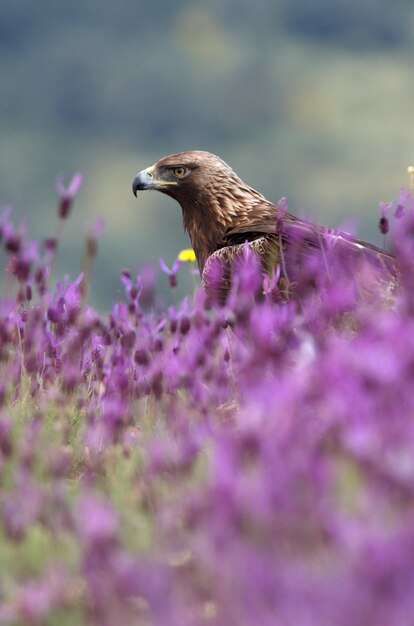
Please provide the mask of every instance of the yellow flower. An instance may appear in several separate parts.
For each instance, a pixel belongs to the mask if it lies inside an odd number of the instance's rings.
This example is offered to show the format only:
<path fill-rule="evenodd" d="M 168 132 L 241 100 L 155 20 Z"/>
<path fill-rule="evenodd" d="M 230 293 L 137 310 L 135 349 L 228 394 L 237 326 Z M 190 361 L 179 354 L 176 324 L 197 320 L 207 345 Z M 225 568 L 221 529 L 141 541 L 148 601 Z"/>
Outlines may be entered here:
<path fill-rule="evenodd" d="M 410 189 L 414 190 L 414 166 L 409 166 L 408 169 L 409 179 L 409 183 Z"/>
<path fill-rule="evenodd" d="M 193 249 L 189 248 L 188 249 L 184 249 L 179 252 L 178 256 L 178 260 L 182 262 L 190 262 L 192 263 L 196 261 L 196 257 Z"/>

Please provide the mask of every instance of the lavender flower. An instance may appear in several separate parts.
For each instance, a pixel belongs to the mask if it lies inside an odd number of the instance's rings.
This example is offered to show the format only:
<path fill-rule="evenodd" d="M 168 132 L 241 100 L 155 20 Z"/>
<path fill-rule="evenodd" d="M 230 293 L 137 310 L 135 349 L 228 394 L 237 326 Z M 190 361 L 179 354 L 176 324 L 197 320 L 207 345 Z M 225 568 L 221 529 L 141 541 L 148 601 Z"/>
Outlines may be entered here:
<path fill-rule="evenodd" d="M 410 624 L 414 613 L 412 568 L 414 496 L 414 397 L 412 393 L 414 365 L 414 208 L 411 193 L 400 191 L 393 219 L 391 202 L 381 207 L 398 263 L 398 284 L 375 272 L 365 256 L 345 255 L 335 230 L 323 234 L 323 252 L 298 261 L 298 271 L 287 277 L 282 261 L 267 278 L 247 249 L 234 270 L 233 289 L 227 302 L 214 305 L 201 288 L 178 304 L 164 309 L 158 304 L 153 267 L 137 273 L 121 271 L 126 300 L 115 303 L 108 315 L 101 315 L 85 302 L 84 276 L 59 280 L 53 289 L 48 283 L 56 245 L 41 253 L 22 228 L 15 229 L 7 212 L 0 216 L 0 238 L 7 252 L 7 284 L 0 300 L 0 537 L 0 621 L 5 623 L 52 624 L 183 626 L 243 624 L 315 626 Z M 65 219 L 82 178 L 77 174 L 67 189 L 59 182 L 61 220 Z M 171 268 L 159 263 L 174 287 L 182 264 L 178 259 Z M 288 300 L 289 283 L 294 282 L 299 300 Z M 287 289 L 278 287 L 283 276 Z"/>
<path fill-rule="evenodd" d="M 180 259 L 176 259 L 173 264 L 171 268 L 168 267 L 163 259 L 160 259 L 159 263 L 162 271 L 169 276 L 170 287 L 174 288 L 177 284 L 177 280 L 176 276 L 182 262 Z"/>
<path fill-rule="evenodd" d="M 63 220 L 67 218 L 69 214 L 74 197 L 76 196 L 83 181 L 83 174 L 80 172 L 76 172 L 67 187 L 64 186 L 63 179 L 61 175 L 56 178 L 56 190 L 59 196 L 60 200 L 58 211 L 59 218 Z"/>
<path fill-rule="evenodd" d="M 391 209 L 393 203 L 391 202 L 386 203 L 382 202 L 381 201 L 379 205 L 380 215 L 379 226 L 380 232 L 384 235 L 388 234 L 389 228 L 389 222 L 387 216 L 388 211 Z"/>

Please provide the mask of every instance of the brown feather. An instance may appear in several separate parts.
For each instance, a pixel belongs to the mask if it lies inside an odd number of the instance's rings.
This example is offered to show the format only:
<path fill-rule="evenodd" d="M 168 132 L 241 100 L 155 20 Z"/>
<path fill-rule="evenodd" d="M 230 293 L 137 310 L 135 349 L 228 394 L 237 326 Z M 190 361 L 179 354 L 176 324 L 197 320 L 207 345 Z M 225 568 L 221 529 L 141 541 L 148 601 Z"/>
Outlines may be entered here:
<path fill-rule="evenodd" d="M 326 228 L 304 221 L 285 211 L 269 201 L 260 193 L 242 181 L 232 169 L 220 158 L 210 153 L 201 151 L 191 151 L 174 154 L 161 159 L 150 168 L 155 181 L 153 187 L 177 200 L 182 208 L 184 227 L 189 234 L 196 256 L 203 283 L 207 290 L 220 301 L 224 301 L 231 285 L 232 268 L 235 260 L 241 255 L 246 241 L 253 252 L 259 257 L 264 272 L 271 274 L 279 263 L 282 269 L 279 287 L 286 297 L 290 295 L 307 259 L 314 253 L 328 248 L 329 234 Z M 393 256 L 379 248 L 343 232 L 335 231 L 335 246 L 351 254 L 362 254 L 374 262 L 391 277 L 396 275 L 395 262 Z M 184 168 L 185 174 L 181 179 L 174 175 L 175 168 Z"/>

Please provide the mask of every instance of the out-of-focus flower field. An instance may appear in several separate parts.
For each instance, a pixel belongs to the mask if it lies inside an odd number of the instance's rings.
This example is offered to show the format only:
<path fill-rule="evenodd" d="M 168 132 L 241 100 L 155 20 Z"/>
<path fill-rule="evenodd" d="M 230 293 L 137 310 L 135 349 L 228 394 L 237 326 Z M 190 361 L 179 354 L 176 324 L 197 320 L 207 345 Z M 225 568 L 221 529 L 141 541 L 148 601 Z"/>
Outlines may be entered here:
<path fill-rule="evenodd" d="M 414 620 L 414 203 L 411 194 L 403 191 L 396 202 L 381 205 L 381 231 L 391 223 L 390 243 L 397 258 L 400 286 L 390 297 L 384 297 L 384 284 L 373 291 L 370 269 L 363 259 L 347 260 L 336 254 L 335 233 L 327 232 L 324 254 L 307 265 L 297 286 L 300 304 L 282 302 L 274 279 L 262 280 L 258 266 L 246 251 L 226 307 L 212 307 L 199 287 L 177 306 L 162 306 L 155 290 L 154 269 L 120 272 L 126 298 L 105 315 L 88 306 L 87 293 L 101 225 L 95 225 L 85 243 L 84 272 L 75 280 L 65 278 L 54 284 L 53 265 L 81 178 L 78 173 L 67 188 L 58 182 L 60 199 L 56 233 L 42 242 L 30 241 L 24 225 L 14 225 L 8 210 L 1 211 L 0 230 L 4 275 L 0 311 L 0 623 L 8 625 L 177 626 L 411 626 Z M 171 268 L 160 263 L 172 287 L 188 267 L 184 253 Z"/>

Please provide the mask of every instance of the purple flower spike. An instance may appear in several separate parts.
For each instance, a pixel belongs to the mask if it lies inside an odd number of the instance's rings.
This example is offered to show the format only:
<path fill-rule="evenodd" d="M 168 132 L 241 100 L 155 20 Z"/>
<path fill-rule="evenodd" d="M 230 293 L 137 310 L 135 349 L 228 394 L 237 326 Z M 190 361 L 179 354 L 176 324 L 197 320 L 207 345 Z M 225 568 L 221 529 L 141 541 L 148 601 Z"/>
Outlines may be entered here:
<path fill-rule="evenodd" d="M 296 231 L 288 222 L 286 201 L 280 200 L 276 227 L 281 244 L 268 266 L 262 266 L 242 238 L 231 269 L 215 258 L 208 268 L 213 294 L 200 289 L 172 306 L 164 306 L 158 296 L 155 267 L 121 271 L 121 280 L 126 296 L 103 315 L 88 305 L 84 289 L 89 269 L 78 277 L 49 281 L 63 223 L 60 219 L 55 237 L 40 248 L 28 239 L 24 225 L 15 227 L 7 210 L 0 213 L 0 238 L 6 270 L 0 302 L 0 624 L 53 624 L 192 626 L 241 624 L 313 626 L 412 626 L 414 611 L 414 285 L 414 199 L 402 189 L 395 203 L 382 203 L 378 216 L 390 223 L 392 256 L 356 243 L 350 254 L 347 233 L 337 230 Z M 57 181 L 63 219 L 83 177 L 77 173 L 67 187 Z M 174 286 L 181 262 L 169 266 L 161 259 L 160 267 Z M 87 232 L 94 252 L 102 223 Z M 220 300 L 222 280 L 231 281 L 229 298 Z"/>
<path fill-rule="evenodd" d="M 78 502 L 75 509 L 75 518 L 79 533 L 87 544 L 98 545 L 105 544 L 114 540 L 116 536 L 118 528 L 118 524 L 116 515 L 110 504 L 91 494 L 82 497 Z"/>
<path fill-rule="evenodd" d="M 101 215 L 94 223 L 91 229 L 91 235 L 95 238 L 96 238 L 100 237 L 103 232 L 105 228 L 105 223 L 104 219 Z"/>
<path fill-rule="evenodd" d="M 163 272 L 169 276 L 169 282 L 171 287 L 173 288 L 177 286 L 177 273 L 181 265 L 181 261 L 178 259 L 175 260 L 171 268 L 168 267 L 164 260 L 160 257 L 159 263 L 160 267 Z"/>
<path fill-rule="evenodd" d="M 38 624 L 43 623 L 50 613 L 61 604 L 65 604 L 65 595 L 67 592 L 68 580 L 66 574 L 62 569 L 54 568 L 50 568 L 46 573 L 41 580 L 31 581 L 24 584 L 20 592 L 17 603 L 18 613 L 26 624 Z"/>
<path fill-rule="evenodd" d="M 394 215 L 396 218 L 397 219 L 401 219 L 405 214 L 404 210 L 404 206 L 402 204 L 398 204 L 395 210 Z"/>
<path fill-rule="evenodd" d="M 73 199 L 77 193 L 83 181 L 83 174 L 80 172 L 76 172 L 73 176 L 68 186 L 66 188 L 63 183 L 63 178 L 61 174 L 57 177 L 56 182 L 56 190 L 61 198 L 66 198 Z"/>
<path fill-rule="evenodd" d="M 60 202 L 58 212 L 60 218 L 65 219 L 68 217 L 72 202 L 80 187 L 83 181 L 83 174 L 80 172 L 76 172 L 69 183 L 68 187 L 64 187 L 62 175 L 59 175 L 56 180 L 56 190 L 60 198 Z"/>
<path fill-rule="evenodd" d="M 391 209 L 393 205 L 393 201 L 389 202 L 379 202 L 379 209 L 380 213 L 379 226 L 380 232 L 385 236 L 389 231 L 389 222 L 387 214 Z"/>

